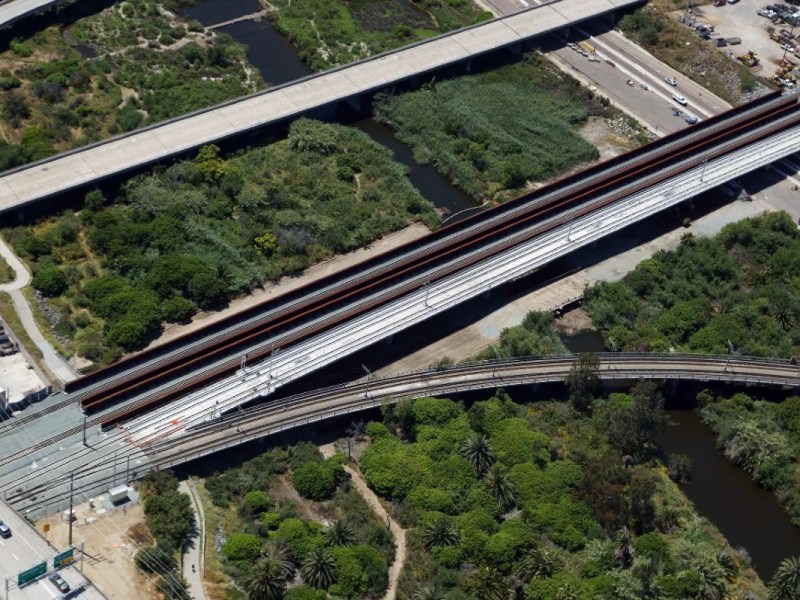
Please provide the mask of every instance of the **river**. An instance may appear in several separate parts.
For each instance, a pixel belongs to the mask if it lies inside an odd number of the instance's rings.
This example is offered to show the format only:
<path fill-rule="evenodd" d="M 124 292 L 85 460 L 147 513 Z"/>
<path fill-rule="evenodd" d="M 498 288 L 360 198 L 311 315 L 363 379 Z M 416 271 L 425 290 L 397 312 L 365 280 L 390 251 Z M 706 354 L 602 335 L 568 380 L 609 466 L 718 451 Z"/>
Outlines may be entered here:
<path fill-rule="evenodd" d="M 272 85 L 280 85 L 309 75 L 313 72 L 299 58 L 291 44 L 275 30 L 266 19 L 243 21 L 216 29 L 225 33 L 247 47 L 248 61 L 257 68 L 265 81 Z M 374 140 L 392 150 L 395 160 L 407 166 L 409 179 L 418 191 L 445 215 L 452 215 L 478 206 L 478 202 L 452 184 L 431 165 L 422 165 L 415 160 L 411 149 L 396 137 L 393 130 L 370 117 L 357 121 L 351 125 L 367 134 Z M 262 8 L 257 0 L 211 0 L 181 9 L 181 14 L 197 20 L 206 26 L 228 21 L 240 16 L 259 12 Z"/>
<path fill-rule="evenodd" d="M 768 582 L 780 561 L 789 556 L 800 555 L 800 529 L 793 526 L 773 495 L 756 487 L 746 473 L 729 462 L 717 451 L 713 434 L 693 411 L 668 411 L 674 423 L 661 437 L 661 445 L 666 452 L 687 454 L 693 462 L 693 482 L 681 487 L 700 512 L 717 526 L 734 547 L 742 546 L 750 553 L 756 571 Z M 309 75 L 312 71 L 301 62 L 291 45 L 265 20 L 241 22 L 218 29 L 247 46 L 248 61 L 258 68 L 263 78 L 272 85 L 278 85 Z M 454 186 L 431 166 L 419 164 L 408 147 L 396 138 L 392 129 L 369 117 L 352 124 L 376 141 L 392 150 L 396 160 L 409 167 L 409 178 L 420 193 L 445 213 L 454 214 L 477 206 L 476 201 Z M 257 0 L 210 0 L 201 4 L 182 9 L 181 13 L 208 26 L 260 11 L 262 7 Z M 602 337 L 596 332 L 581 332 L 562 338 L 571 352 L 594 352 L 603 350 Z"/>

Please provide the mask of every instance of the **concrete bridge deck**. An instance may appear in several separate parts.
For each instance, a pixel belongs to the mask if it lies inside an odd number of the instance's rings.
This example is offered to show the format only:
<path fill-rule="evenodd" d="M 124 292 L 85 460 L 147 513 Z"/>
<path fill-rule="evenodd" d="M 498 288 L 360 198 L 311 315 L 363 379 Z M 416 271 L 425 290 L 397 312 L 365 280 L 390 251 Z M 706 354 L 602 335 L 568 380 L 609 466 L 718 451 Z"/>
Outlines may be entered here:
<path fill-rule="evenodd" d="M 440 68 L 467 62 L 472 58 L 528 40 L 537 36 L 639 4 L 642 0 L 561 0 L 486 22 L 261 92 L 15 169 L 0 175 L 0 213 L 13 210 L 55 195 L 142 167 L 189 150 L 270 124 L 301 116 L 312 110 L 399 83 Z M 22 2 L 43 0 L 13 0 L 11 5 Z"/>

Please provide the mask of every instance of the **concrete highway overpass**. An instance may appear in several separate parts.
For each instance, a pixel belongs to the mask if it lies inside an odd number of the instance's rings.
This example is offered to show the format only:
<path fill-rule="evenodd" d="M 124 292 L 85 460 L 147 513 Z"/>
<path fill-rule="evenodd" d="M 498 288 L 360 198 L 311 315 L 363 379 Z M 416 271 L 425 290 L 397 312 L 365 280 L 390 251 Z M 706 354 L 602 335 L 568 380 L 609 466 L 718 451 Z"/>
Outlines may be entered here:
<path fill-rule="evenodd" d="M 60 4 L 64 0 L 2 0 L 0 3 L 0 29 L 6 28 L 15 22 L 25 17 L 47 10 Z"/>
<path fill-rule="evenodd" d="M 502 49 L 520 50 L 524 43 L 543 34 L 563 29 L 571 25 L 631 8 L 643 0 L 559 0 L 427 40 L 335 69 L 139 130 L 9 171 L 0 176 L 0 213 L 18 210 L 44 199 L 138 169 L 199 147 L 273 124 L 287 121 L 324 107 L 345 101 L 359 102 L 359 98 L 447 67 L 466 65 L 474 58 Z M 38 2 L 45 5 L 44 0 L 12 0 L 8 6 Z"/>

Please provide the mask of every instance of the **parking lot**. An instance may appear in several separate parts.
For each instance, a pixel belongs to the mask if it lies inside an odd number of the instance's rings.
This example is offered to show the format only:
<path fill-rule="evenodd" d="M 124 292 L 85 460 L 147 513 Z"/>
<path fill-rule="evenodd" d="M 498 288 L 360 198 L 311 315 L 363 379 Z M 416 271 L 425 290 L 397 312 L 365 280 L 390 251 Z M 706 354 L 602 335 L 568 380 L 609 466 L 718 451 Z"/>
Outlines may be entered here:
<path fill-rule="evenodd" d="M 735 3 L 717 7 L 710 4 L 692 9 L 700 21 L 715 26 L 713 37 L 739 37 L 743 42 L 739 45 L 725 47 L 720 49 L 732 51 L 737 56 L 751 50 L 757 53 L 760 60 L 760 65 L 752 70 L 754 74 L 769 78 L 775 74 L 784 52 L 779 43 L 770 38 L 766 28 L 772 26 L 777 31 L 783 28 L 790 30 L 791 26 L 785 24 L 775 25 L 767 18 L 757 15 L 757 10 L 775 2 L 775 0 L 740 0 Z M 787 57 L 799 64 L 800 59 L 789 53 Z M 796 27 L 794 34 L 800 34 L 800 27 Z"/>

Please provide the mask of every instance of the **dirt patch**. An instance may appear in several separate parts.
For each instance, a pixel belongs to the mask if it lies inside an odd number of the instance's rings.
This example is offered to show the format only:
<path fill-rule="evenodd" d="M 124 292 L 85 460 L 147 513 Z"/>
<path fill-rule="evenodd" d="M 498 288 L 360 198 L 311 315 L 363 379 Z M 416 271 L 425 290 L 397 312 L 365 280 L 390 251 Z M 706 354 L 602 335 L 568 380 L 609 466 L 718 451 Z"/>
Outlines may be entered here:
<path fill-rule="evenodd" d="M 75 507 L 76 520 L 73 524 L 73 541 L 79 544 L 83 541 L 86 554 L 92 558 L 85 561 L 83 567 L 87 576 L 103 594 L 111 600 L 156 600 L 160 597 L 155 591 L 153 581 L 145 577 L 135 566 L 133 558 L 139 546 L 135 543 L 131 534 L 131 529 L 145 522 L 141 504 L 135 504 L 130 507 L 110 512 L 96 518 L 92 523 L 86 524 L 86 517 L 93 513 L 86 504 Z M 50 524 L 50 530 L 47 536 L 57 547 L 67 547 L 69 527 L 67 521 L 61 513 L 35 522 L 36 528 L 41 532 L 45 523 Z"/>
<path fill-rule="evenodd" d="M 269 495 L 277 501 L 284 500 L 291 500 L 295 505 L 300 517 L 309 520 L 315 521 L 321 523 L 325 523 L 329 521 L 318 508 L 313 501 L 303 499 L 298 493 L 288 479 L 287 475 L 284 474 L 276 476 L 275 482 L 270 488 Z"/>
<path fill-rule="evenodd" d="M 600 161 L 604 161 L 618 156 L 636 148 L 638 144 L 635 140 L 636 132 L 626 124 L 624 118 L 608 119 L 600 117 L 590 117 L 587 122 L 578 132 L 585 140 L 595 146 L 600 154 Z"/>
<path fill-rule="evenodd" d="M 401 245 L 418 239 L 430 233 L 428 227 L 421 223 L 416 223 L 410 226 L 382 238 L 366 247 L 312 266 L 298 277 L 284 277 L 278 283 L 269 285 L 259 289 L 246 296 L 232 301 L 227 308 L 221 311 L 200 313 L 193 318 L 192 322 L 186 325 L 168 325 L 160 337 L 151 343 L 148 348 L 154 347 L 181 336 L 197 330 L 260 303 L 315 281 L 330 274 L 336 273 L 346 268 L 393 249 Z"/>
<path fill-rule="evenodd" d="M 595 329 L 591 318 L 585 310 L 581 308 L 577 308 L 563 314 L 562 316 L 554 321 L 554 329 L 559 332 L 568 335 L 573 335 L 582 331 L 591 330 Z"/>

